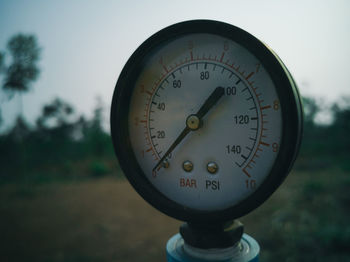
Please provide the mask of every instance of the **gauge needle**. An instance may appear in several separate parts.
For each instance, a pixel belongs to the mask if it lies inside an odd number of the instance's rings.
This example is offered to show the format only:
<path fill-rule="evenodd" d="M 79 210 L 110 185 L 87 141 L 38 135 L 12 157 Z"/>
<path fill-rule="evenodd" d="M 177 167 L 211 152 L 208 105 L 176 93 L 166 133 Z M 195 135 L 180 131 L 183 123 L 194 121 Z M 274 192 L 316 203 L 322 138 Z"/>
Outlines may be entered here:
<path fill-rule="evenodd" d="M 163 162 L 166 158 L 175 148 L 186 136 L 190 131 L 194 131 L 199 129 L 202 119 L 206 114 L 217 102 L 224 94 L 226 90 L 222 87 L 217 87 L 210 95 L 206 100 L 197 113 L 189 116 L 186 120 L 186 126 L 180 134 L 172 144 L 163 156 L 157 163 L 153 169 L 154 172 Z"/>

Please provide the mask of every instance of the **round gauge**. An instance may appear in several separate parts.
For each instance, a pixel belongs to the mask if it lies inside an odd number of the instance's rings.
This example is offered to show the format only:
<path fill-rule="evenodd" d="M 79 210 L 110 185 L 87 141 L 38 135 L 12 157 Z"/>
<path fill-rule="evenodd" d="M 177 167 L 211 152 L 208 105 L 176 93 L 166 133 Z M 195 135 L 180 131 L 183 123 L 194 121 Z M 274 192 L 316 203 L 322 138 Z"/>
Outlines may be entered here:
<path fill-rule="evenodd" d="M 111 115 L 111 131 L 114 147 L 121 166 L 127 178 L 139 194 L 147 201 L 162 212 L 181 220 L 202 222 L 225 221 L 240 217 L 262 204 L 280 185 L 292 167 L 300 144 L 302 125 L 302 108 L 297 88 L 288 70 L 273 51 L 253 36 L 239 28 L 221 22 L 205 20 L 194 20 L 173 25 L 162 30 L 150 37 L 135 51 L 126 64 L 117 82 L 112 102 Z"/>

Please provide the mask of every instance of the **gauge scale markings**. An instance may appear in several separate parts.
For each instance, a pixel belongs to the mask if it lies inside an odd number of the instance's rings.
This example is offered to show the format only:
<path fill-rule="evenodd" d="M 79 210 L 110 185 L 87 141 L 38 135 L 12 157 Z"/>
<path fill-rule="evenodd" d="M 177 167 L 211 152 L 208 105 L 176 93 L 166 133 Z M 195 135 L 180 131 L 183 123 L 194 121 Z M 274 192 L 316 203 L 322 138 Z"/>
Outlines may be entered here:
<path fill-rule="evenodd" d="M 247 161 L 250 158 L 258 136 L 259 123 L 257 107 L 256 106 L 255 100 L 248 87 L 237 74 L 226 68 L 225 66 L 211 62 L 195 62 L 197 63 L 192 63 L 185 65 L 183 65 L 172 72 L 168 74 L 155 90 L 155 96 L 152 97 L 152 104 L 156 105 L 161 101 L 155 102 L 156 96 L 162 98 L 158 93 L 160 86 L 163 90 L 163 83 L 165 82 L 169 83 L 168 77 L 172 76 L 174 82 L 176 79 L 177 72 L 180 72 L 182 76 L 182 68 L 187 67 L 189 72 L 191 66 L 195 65 L 195 70 L 200 71 L 199 65 L 203 65 L 203 69 L 206 70 L 208 69 L 208 65 L 211 65 L 213 70 L 211 71 L 215 71 L 215 68 L 218 66 L 223 68 L 221 72 L 222 74 L 226 69 L 230 73 L 229 78 L 235 75 L 237 79 L 234 84 L 236 89 L 239 83 L 244 83 L 241 93 L 249 92 L 248 93 L 249 98 L 245 100 L 253 100 L 254 106 L 248 109 L 250 110 L 255 109 L 255 116 L 250 117 L 251 120 L 256 120 L 256 126 L 249 129 L 255 131 L 255 138 L 252 144 L 248 145 L 251 147 L 246 146 L 245 148 L 253 148 L 250 150 L 248 149 L 247 156 L 241 155 L 240 156 L 242 160 L 238 164 L 239 167 L 242 167 Z M 157 130 L 154 132 L 163 132 L 155 129 L 157 128 L 149 129 L 151 139 L 151 143 L 154 144 L 156 139 L 161 139 L 160 137 L 153 134 L 150 130 Z M 157 154 L 157 160 L 161 158 L 161 153 L 164 151 L 158 151 L 154 145 L 154 148 Z M 149 109 L 149 119 L 152 113 L 156 111 L 152 110 L 152 105 L 151 105 Z M 178 89 L 188 88 L 185 83 L 181 83 L 182 86 Z M 168 86 L 167 88 L 172 88 Z M 165 113 L 166 109 L 163 112 Z"/>

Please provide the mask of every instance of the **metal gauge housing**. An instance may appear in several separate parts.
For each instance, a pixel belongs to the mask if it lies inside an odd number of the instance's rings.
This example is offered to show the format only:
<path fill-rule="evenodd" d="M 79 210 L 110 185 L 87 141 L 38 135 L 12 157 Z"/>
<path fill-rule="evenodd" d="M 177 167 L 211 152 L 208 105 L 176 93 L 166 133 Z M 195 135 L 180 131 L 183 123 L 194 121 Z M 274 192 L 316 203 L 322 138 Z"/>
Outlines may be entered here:
<path fill-rule="evenodd" d="M 243 216 L 263 203 L 277 188 L 288 174 L 295 160 L 301 140 L 302 124 L 302 109 L 300 97 L 295 83 L 290 73 L 276 54 L 267 46 L 250 34 L 239 28 L 222 22 L 207 20 L 193 20 L 172 25 L 158 32 L 145 41 L 132 55 L 121 72 L 114 91 L 111 112 L 111 131 L 114 147 L 122 169 L 130 182 L 139 194 L 149 203 L 166 214 L 178 219 L 191 222 L 219 222 L 231 220 Z"/>

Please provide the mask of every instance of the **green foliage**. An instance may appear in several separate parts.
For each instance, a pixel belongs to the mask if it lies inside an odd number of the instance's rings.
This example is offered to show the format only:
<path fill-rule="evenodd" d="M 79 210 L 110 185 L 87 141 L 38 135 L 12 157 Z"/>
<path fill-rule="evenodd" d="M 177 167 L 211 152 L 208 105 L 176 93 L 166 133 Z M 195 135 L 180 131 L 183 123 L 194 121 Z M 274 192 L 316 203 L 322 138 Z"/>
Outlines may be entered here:
<path fill-rule="evenodd" d="M 325 192 L 326 190 L 326 185 L 323 184 L 322 181 L 316 180 L 310 180 L 305 183 L 303 188 L 302 189 L 303 198 L 307 201 L 311 200 L 316 196 Z"/>
<path fill-rule="evenodd" d="M 304 118 L 304 124 L 310 126 L 308 125 L 312 126 L 314 124 L 314 120 L 319 110 L 319 107 L 315 99 L 307 97 L 303 97 L 302 100 L 303 100 Z"/>
<path fill-rule="evenodd" d="M 96 177 L 100 177 L 105 175 L 109 173 L 110 173 L 110 171 L 108 167 L 103 163 L 98 161 L 95 161 L 90 164 L 90 171 L 92 175 Z"/>
<path fill-rule="evenodd" d="M 322 108 L 322 104 L 313 99 L 308 98 L 304 98 L 304 109 L 305 115 L 304 120 L 304 130 L 303 139 L 298 161 L 296 167 L 300 169 L 306 169 L 311 170 L 329 168 L 337 165 L 346 171 L 350 171 L 350 164 L 348 159 L 350 159 L 350 120 L 350 99 L 344 99 L 330 107 L 333 118 L 333 121 L 327 125 L 321 125 L 316 122 L 315 121 L 316 116 L 327 110 Z"/>
<path fill-rule="evenodd" d="M 96 107 L 94 116 L 91 120 L 87 120 L 83 117 L 76 118 L 73 107 L 63 100 L 56 98 L 50 103 L 43 106 L 42 112 L 37 121 L 37 125 L 34 129 L 30 128 L 23 118 L 19 117 L 14 126 L 9 133 L 0 136 L 0 179 L 10 180 L 23 179 L 29 177 L 35 178 L 39 174 L 45 174 L 47 178 L 40 175 L 39 181 L 50 181 L 54 179 L 70 178 L 75 179 L 91 176 L 99 176 L 118 172 L 116 161 L 110 137 L 102 128 L 102 115 L 103 107 L 101 102 Z"/>
<path fill-rule="evenodd" d="M 40 57 L 40 52 L 41 50 L 38 45 L 36 37 L 32 35 L 27 35 L 19 34 L 12 37 L 9 41 L 7 45 L 7 49 L 10 54 L 12 58 L 12 63 L 6 68 L 5 73 L 5 81 L 3 87 L 6 90 L 14 92 L 25 92 L 29 90 L 31 82 L 37 79 L 40 71 L 37 65 L 37 63 Z"/>

